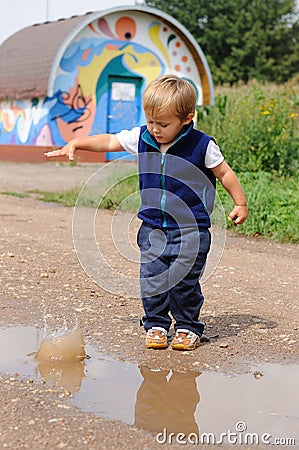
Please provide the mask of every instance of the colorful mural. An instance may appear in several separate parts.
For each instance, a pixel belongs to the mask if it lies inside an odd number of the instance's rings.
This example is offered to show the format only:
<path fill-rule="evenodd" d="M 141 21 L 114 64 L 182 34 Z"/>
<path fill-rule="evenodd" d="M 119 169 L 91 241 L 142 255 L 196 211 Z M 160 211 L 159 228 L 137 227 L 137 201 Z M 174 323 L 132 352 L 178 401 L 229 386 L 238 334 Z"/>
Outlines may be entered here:
<path fill-rule="evenodd" d="M 187 45 L 164 21 L 159 21 L 149 13 L 133 12 L 128 16 L 122 11 L 117 11 L 92 21 L 73 37 L 51 75 L 53 81 L 53 94 L 45 98 L 0 102 L 0 144 L 23 144 L 43 146 L 63 145 L 72 138 L 98 133 L 114 132 L 137 125 L 141 125 L 144 121 L 141 105 L 142 92 L 149 81 L 160 74 L 171 72 L 190 80 L 198 91 L 198 104 L 202 104 L 202 93 L 201 82 L 197 66 Z M 122 101 L 124 108 L 115 107 Z"/>

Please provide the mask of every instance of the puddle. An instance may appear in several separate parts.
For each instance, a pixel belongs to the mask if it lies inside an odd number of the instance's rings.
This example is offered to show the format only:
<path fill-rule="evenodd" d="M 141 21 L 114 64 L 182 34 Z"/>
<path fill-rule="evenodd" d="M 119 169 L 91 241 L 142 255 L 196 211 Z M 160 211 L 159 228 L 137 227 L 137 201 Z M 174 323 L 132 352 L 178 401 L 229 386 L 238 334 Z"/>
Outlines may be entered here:
<path fill-rule="evenodd" d="M 26 356 L 39 348 L 44 332 L 33 327 L 0 328 L 0 372 L 45 380 L 49 382 L 63 387 L 72 393 L 72 403 L 84 411 L 93 413 L 106 418 L 119 420 L 155 432 L 163 432 L 160 436 L 161 442 L 171 433 L 183 433 L 187 436 L 192 434 L 213 433 L 216 437 L 228 432 L 249 432 L 261 435 L 268 433 L 277 438 L 299 438 L 295 434 L 299 428 L 298 393 L 298 385 L 299 365 L 263 364 L 250 370 L 250 373 L 231 376 L 222 373 L 208 372 L 193 372 L 183 373 L 165 370 L 153 370 L 149 368 L 121 362 L 101 354 L 87 344 L 86 353 L 91 357 L 82 361 L 38 361 L 32 356 Z"/>

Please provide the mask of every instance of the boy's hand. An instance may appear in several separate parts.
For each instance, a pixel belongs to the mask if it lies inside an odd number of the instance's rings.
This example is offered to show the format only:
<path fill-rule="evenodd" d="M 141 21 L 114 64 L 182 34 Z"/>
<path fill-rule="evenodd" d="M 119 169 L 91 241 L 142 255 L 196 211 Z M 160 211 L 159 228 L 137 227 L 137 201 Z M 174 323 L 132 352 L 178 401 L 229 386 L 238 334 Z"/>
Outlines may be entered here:
<path fill-rule="evenodd" d="M 242 224 L 247 218 L 248 216 L 248 207 L 245 205 L 235 205 L 235 206 L 228 216 L 229 220 L 231 220 L 235 226 Z"/>
<path fill-rule="evenodd" d="M 49 151 L 51 152 L 46 152 L 44 155 L 48 158 L 58 156 L 66 156 L 70 159 L 68 160 L 74 160 L 74 156 L 76 151 L 76 147 L 72 140 L 61 149 L 60 149 Z"/>

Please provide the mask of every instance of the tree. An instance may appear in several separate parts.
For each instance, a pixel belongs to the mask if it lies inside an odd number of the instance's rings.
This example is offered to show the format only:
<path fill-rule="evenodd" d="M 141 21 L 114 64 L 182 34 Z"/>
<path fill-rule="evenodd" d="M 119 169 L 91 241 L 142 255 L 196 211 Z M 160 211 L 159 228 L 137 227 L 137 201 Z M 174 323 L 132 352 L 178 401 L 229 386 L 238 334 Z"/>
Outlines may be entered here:
<path fill-rule="evenodd" d="M 145 0 L 147 5 L 162 10 L 176 19 L 186 27 L 195 38 L 204 52 L 210 65 L 215 83 L 233 83 L 240 80 L 246 82 L 250 79 L 255 78 L 259 80 L 284 82 L 299 72 L 299 36 L 298 13 L 296 17 L 296 0 L 213 0 L 150 0 Z"/>

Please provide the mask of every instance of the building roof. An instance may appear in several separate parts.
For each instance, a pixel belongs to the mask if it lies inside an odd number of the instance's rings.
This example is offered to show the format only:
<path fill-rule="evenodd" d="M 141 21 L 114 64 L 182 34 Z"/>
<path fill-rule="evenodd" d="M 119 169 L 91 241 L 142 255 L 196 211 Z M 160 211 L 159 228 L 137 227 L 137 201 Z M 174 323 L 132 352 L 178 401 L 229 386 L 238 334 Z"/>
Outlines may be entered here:
<path fill-rule="evenodd" d="M 7 39 L 0 47 L 0 100 L 19 99 L 46 96 L 47 92 L 49 76 L 53 62 L 61 44 L 74 29 L 79 24 L 86 19 L 86 16 L 75 16 L 68 19 L 64 19 L 53 22 L 47 22 L 30 26 L 23 29 L 17 32 Z"/>
<path fill-rule="evenodd" d="M 175 19 L 160 10 L 143 6 L 117 7 L 60 20 L 38 24 L 24 28 L 11 36 L 0 46 L 0 100 L 9 100 L 32 99 L 36 97 L 53 96 L 53 86 L 57 69 L 63 53 L 74 38 L 82 29 L 94 20 L 116 11 L 138 11 L 153 15 L 171 26 L 189 46 L 199 71 L 202 83 L 204 104 L 213 104 L 214 98 L 213 83 L 208 63 L 200 47 L 187 29 Z"/>

